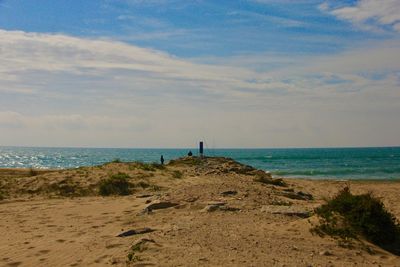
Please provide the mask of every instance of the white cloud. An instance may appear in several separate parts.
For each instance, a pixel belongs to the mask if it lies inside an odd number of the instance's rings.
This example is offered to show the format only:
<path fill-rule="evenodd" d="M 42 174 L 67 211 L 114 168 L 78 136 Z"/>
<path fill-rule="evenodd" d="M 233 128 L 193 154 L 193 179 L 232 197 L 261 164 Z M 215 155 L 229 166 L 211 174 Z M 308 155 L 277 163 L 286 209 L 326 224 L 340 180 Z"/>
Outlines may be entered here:
<path fill-rule="evenodd" d="M 110 40 L 87 39 L 55 34 L 30 33 L 4 30 L 0 32 L 0 139 L 4 145 L 118 146 L 143 147 L 182 147 L 194 145 L 198 139 L 213 140 L 217 147 L 331 146 L 336 145 L 397 145 L 400 127 L 392 115 L 400 112 L 399 72 L 400 68 L 400 43 L 396 41 L 369 44 L 334 55 L 293 57 L 264 54 L 239 56 L 226 59 L 206 59 L 193 61 L 176 57 L 162 52 Z M 350 133 L 347 127 L 352 125 L 358 129 Z"/>
<path fill-rule="evenodd" d="M 0 54 L 1 58 L 0 75 L 13 75 L 24 72 L 42 72 L 55 73 L 66 72 L 76 75 L 91 75 L 107 77 L 106 72 L 113 81 L 122 75 L 117 72 L 125 72 L 125 79 L 129 78 L 146 79 L 154 84 L 158 81 L 160 85 L 171 80 L 176 81 L 195 82 L 204 90 L 208 90 L 213 92 L 226 90 L 230 87 L 235 87 L 236 85 L 254 88 L 253 84 L 244 82 L 248 78 L 254 75 L 245 69 L 220 66 L 215 66 L 196 64 L 176 58 L 162 52 L 107 40 L 96 40 L 84 39 L 60 35 L 15 32 L 0 30 Z"/>
<path fill-rule="evenodd" d="M 321 10 L 328 12 L 340 19 L 352 22 L 356 26 L 368 30 L 377 30 L 384 26 L 388 26 L 396 31 L 400 31 L 398 24 L 400 21 L 400 1 L 396 0 L 360 0 L 354 5 L 350 6 L 344 5 L 337 7 L 332 7 L 329 3 L 331 2 L 324 2 L 319 6 Z"/>

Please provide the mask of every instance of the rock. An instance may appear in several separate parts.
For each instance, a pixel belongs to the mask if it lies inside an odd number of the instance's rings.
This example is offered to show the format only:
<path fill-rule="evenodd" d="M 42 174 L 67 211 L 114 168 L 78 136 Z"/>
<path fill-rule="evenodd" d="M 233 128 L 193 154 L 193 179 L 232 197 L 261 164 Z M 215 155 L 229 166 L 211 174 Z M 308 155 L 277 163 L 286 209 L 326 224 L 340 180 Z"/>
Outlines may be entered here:
<path fill-rule="evenodd" d="M 192 203 L 198 200 L 200 198 L 198 197 L 190 197 L 188 198 L 184 201 Z"/>
<path fill-rule="evenodd" d="M 224 206 L 227 204 L 224 202 L 211 202 L 201 211 L 204 212 L 212 212 L 217 210 L 226 211 L 238 211 L 240 210 L 239 208 Z"/>
<path fill-rule="evenodd" d="M 143 194 L 141 195 L 137 195 L 136 198 L 146 198 L 151 197 L 154 195 L 148 194 Z"/>
<path fill-rule="evenodd" d="M 219 193 L 224 196 L 232 195 L 236 195 L 238 192 L 234 190 L 230 190 L 226 191 Z"/>
<path fill-rule="evenodd" d="M 206 204 L 208 205 L 214 205 L 221 206 L 226 205 L 226 202 L 220 201 L 211 201 Z"/>
<path fill-rule="evenodd" d="M 131 230 L 126 231 L 116 236 L 119 237 L 125 237 L 134 235 L 147 233 L 155 231 L 155 230 L 146 227 L 146 228 L 137 229 Z"/>
<path fill-rule="evenodd" d="M 312 200 L 313 198 L 313 196 L 311 194 L 302 192 L 303 191 L 296 192 L 298 193 L 287 191 L 283 191 L 285 192 L 281 192 L 281 195 L 288 198 L 292 199 L 301 200 Z"/>
<path fill-rule="evenodd" d="M 301 191 L 300 191 L 296 194 L 306 199 L 307 200 L 313 200 L 313 196 L 309 193 L 305 193 Z"/>
<path fill-rule="evenodd" d="M 251 166 L 245 165 L 237 164 L 238 165 L 227 170 L 230 172 L 233 172 L 238 174 L 253 175 L 252 171 L 257 170 Z"/>
<path fill-rule="evenodd" d="M 268 184 L 278 186 L 285 187 L 288 185 L 282 180 L 284 179 L 278 178 L 279 179 L 274 179 L 268 176 L 264 175 L 256 175 L 256 179 L 255 177 L 254 181 L 259 182 L 263 184 Z"/>
<path fill-rule="evenodd" d="M 154 210 L 160 209 L 164 209 L 176 206 L 180 204 L 169 202 L 159 202 L 151 204 L 144 209 L 150 212 Z"/>
<path fill-rule="evenodd" d="M 240 211 L 240 209 L 235 207 L 221 206 L 220 205 L 219 210 L 226 211 Z"/>
<path fill-rule="evenodd" d="M 280 206 L 270 205 L 266 205 L 262 207 L 261 211 L 273 214 L 280 214 L 288 216 L 294 216 L 302 218 L 307 218 L 311 216 L 311 212 L 301 207 L 291 206 Z"/>
<path fill-rule="evenodd" d="M 206 212 L 212 212 L 218 210 L 220 206 L 218 205 L 208 205 L 201 211 Z"/>
<path fill-rule="evenodd" d="M 251 174 L 256 176 L 268 178 L 272 178 L 272 176 L 270 172 L 268 172 L 261 170 L 253 170 L 251 173 Z"/>
<path fill-rule="evenodd" d="M 326 250 L 322 251 L 318 254 L 321 256 L 332 256 L 332 253 Z"/>

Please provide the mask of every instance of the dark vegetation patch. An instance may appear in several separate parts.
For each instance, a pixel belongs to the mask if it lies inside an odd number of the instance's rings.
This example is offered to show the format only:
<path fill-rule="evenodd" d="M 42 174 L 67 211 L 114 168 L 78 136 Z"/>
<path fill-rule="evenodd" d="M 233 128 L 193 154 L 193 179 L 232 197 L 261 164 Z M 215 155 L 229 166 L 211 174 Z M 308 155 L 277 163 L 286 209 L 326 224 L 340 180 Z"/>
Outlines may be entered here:
<path fill-rule="evenodd" d="M 165 165 L 158 163 L 154 163 L 156 162 L 152 163 L 151 162 L 152 167 L 156 169 L 163 170 L 166 168 Z"/>
<path fill-rule="evenodd" d="M 148 183 L 144 181 L 140 181 L 135 185 L 138 187 L 140 187 L 144 189 L 149 188 L 151 185 Z"/>
<path fill-rule="evenodd" d="M 120 172 L 120 173 L 112 175 L 108 178 L 101 181 L 100 180 L 99 187 L 99 191 L 100 195 L 104 196 L 115 195 L 128 195 L 132 193 L 132 190 L 134 186 L 133 184 L 129 182 L 129 175 Z"/>
<path fill-rule="evenodd" d="M 155 184 L 151 184 L 153 185 L 150 185 L 149 190 L 152 191 L 159 191 L 163 190 L 163 187 L 159 186 Z"/>
<path fill-rule="evenodd" d="M 183 173 L 182 172 L 178 170 L 174 170 L 173 172 L 172 170 L 172 177 L 178 179 L 182 178 L 183 177 Z"/>
<path fill-rule="evenodd" d="M 320 217 L 320 224 L 312 229 L 312 231 L 322 236 L 326 234 L 340 239 L 341 243 L 347 243 L 343 241 L 357 240 L 361 237 L 397 255 L 400 255 L 400 228 L 399 223 L 395 216 L 386 210 L 383 203 L 377 198 L 370 193 L 359 195 L 353 195 L 350 191 L 349 187 L 345 187 L 333 198 L 326 203 L 315 210 L 316 214 Z"/>
<path fill-rule="evenodd" d="M 206 158 L 203 159 L 199 157 L 194 157 L 195 156 L 191 157 L 187 157 L 181 158 L 175 160 L 171 160 L 168 164 L 168 165 L 175 166 L 197 166 L 201 164 Z"/>
<path fill-rule="evenodd" d="M 163 165 L 159 163 L 153 162 L 153 163 L 135 162 L 129 166 L 130 171 L 131 170 L 140 169 L 142 170 L 149 171 L 153 172 L 157 170 L 163 170 L 166 168 L 165 165 Z"/>
<path fill-rule="evenodd" d="M 76 184 L 69 184 L 61 183 L 59 184 L 52 184 L 49 188 L 49 193 L 54 192 L 58 195 L 66 197 L 70 197 L 87 196 L 93 194 L 91 190 L 87 188 L 83 188 Z"/>
<path fill-rule="evenodd" d="M 156 169 L 152 164 L 148 163 L 141 163 L 140 165 L 139 163 L 139 168 L 145 171 L 149 171 L 153 172 L 157 170 Z"/>
<path fill-rule="evenodd" d="M 138 255 L 139 253 L 144 251 L 148 248 L 148 244 L 150 243 L 154 243 L 155 245 L 155 241 L 151 239 L 143 238 L 131 246 L 131 247 L 127 256 L 129 262 L 141 261 L 142 260 Z"/>

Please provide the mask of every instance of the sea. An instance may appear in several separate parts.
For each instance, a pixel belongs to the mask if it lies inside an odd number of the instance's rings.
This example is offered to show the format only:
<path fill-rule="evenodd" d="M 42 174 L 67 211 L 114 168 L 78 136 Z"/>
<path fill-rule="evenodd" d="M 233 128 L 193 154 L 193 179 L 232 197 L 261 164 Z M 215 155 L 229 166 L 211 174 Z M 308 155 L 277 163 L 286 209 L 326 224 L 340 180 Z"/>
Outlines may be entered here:
<path fill-rule="evenodd" d="M 400 147 L 375 147 L 373 148 L 291 148 L 269 149 L 205 149 L 205 156 L 220 156 L 232 158 L 241 163 L 271 172 L 274 177 L 284 177 L 340 180 L 345 179 L 381 179 L 385 180 L 400 179 Z M 102 148 L 71 148 L 27 147 L 0 147 L 0 168 L 29 168 L 52 169 L 77 168 L 83 166 L 91 166 L 98 165 L 115 160 L 126 161 L 159 162 L 161 154 L 165 158 L 166 162 L 186 155 L 191 150 L 195 156 L 199 152 L 195 149 L 156 149 Z"/>

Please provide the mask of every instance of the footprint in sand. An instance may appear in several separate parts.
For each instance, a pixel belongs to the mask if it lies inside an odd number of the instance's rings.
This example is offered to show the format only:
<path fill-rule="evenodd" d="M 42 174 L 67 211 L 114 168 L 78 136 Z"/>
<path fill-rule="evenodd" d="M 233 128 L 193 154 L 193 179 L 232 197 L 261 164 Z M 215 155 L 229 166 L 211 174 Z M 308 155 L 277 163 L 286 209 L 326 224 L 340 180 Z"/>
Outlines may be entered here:
<path fill-rule="evenodd" d="M 106 248 L 109 249 L 119 247 L 123 245 L 124 244 L 119 243 L 115 243 L 117 244 L 112 244 L 106 245 Z"/>
<path fill-rule="evenodd" d="M 14 267 L 18 266 L 22 264 L 22 262 L 10 262 L 12 263 L 8 263 L 7 266 Z"/>
<path fill-rule="evenodd" d="M 105 259 L 111 256 L 108 255 L 104 255 L 98 258 L 93 262 L 97 263 L 100 263 Z"/>
<path fill-rule="evenodd" d="M 34 255 L 37 256 L 38 256 L 46 254 L 50 252 L 50 250 L 40 250 L 39 252 Z"/>

